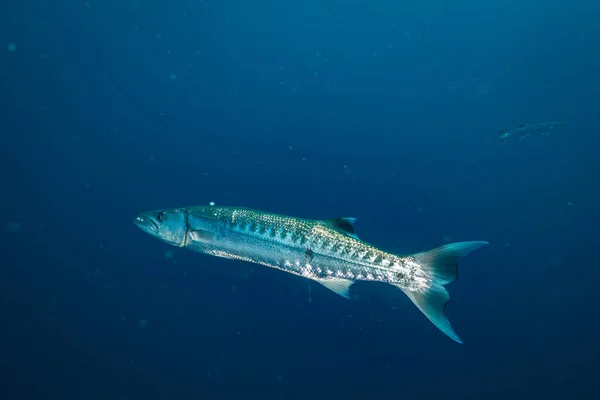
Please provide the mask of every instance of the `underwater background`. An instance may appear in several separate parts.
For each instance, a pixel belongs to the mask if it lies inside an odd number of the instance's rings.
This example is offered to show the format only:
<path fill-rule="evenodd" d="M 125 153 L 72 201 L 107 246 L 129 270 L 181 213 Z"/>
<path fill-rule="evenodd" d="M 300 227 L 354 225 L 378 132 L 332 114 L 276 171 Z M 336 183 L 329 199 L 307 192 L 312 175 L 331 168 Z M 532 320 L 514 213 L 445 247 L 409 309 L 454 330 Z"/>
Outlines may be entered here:
<path fill-rule="evenodd" d="M 10 0 L 0 3 L 1 198 L 0 217 L 0 399 L 226 399 L 243 397 L 292 399 L 598 399 L 600 387 L 600 215 L 600 1 L 462 0 L 102 0 Z M 160 208 L 210 204 L 253 207 L 304 218 L 356 217 L 360 238 L 393 253 L 408 254 L 461 240 L 486 240 L 492 243 L 461 261 L 459 281 L 448 286 L 452 298 L 446 312 L 464 344 L 454 343 L 437 330 L 401 292 L 388 284 L 356 283 L 351 302 L 310 281 L 255 265 L 215 258 L 168 246 L 141 232 L 131 221 L 140 212 Z M 549 134 L 499 142 L 497 130 L 546 121 L 567 122 Z"/>

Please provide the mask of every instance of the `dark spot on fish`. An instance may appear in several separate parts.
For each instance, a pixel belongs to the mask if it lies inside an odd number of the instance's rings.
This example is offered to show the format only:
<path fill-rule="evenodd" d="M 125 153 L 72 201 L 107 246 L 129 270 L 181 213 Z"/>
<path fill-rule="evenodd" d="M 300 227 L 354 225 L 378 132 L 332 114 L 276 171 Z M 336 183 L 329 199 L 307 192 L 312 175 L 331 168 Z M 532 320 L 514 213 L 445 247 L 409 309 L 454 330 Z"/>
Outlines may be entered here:
<path fill-rule="evenodd" d="M 293 230 L 291 230 L 288 232 L 289 238 L 289 240 L 293 243 L 295 241 L 297 233 Z"/>
<path fill-rule="evenodd" d="M 311 263 L 314 256 L 314 251 L 308 248 L 306 248 L 305 252 L 305 256 L 308 263 Z"/>

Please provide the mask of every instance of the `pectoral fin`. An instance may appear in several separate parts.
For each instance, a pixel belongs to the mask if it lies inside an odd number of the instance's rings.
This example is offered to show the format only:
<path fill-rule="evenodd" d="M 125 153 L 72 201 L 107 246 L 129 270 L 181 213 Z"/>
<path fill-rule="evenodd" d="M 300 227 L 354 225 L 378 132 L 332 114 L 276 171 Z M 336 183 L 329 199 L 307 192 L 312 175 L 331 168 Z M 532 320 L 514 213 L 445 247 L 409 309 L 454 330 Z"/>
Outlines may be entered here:
<path fill-rule="evenodd" d="M 207 243 L 212 241 L 215 235 L 211 232 L 202 230 L 193 230 L 189 232 L 189 235 L 192 241 Z"/>

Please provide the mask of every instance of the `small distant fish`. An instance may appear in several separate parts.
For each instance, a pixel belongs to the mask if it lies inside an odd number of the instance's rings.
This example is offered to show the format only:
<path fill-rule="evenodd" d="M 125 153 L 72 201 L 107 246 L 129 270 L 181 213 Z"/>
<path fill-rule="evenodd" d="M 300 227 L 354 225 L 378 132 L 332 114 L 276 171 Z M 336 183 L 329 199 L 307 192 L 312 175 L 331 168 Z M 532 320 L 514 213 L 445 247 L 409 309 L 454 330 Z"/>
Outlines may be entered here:
<path fill-rule="evenodd" d="M 530 124 L 522 124 L 518 125 L 515 129 L 511 131 L 503 130 L 502 129 L 498 131 L 498 135 L 501 141 L 503 142 L 511 137 L 515 137 L 522 140 L 531 135 L 537 134 L 542 135 L 547 135 L 558 126 L 562 126 L 566 124 L 565 122 L 561 122 L 549 121 L 550 122 L 545 122 Z"/>
<path fill-rule="evenodd" d="M 456 342 L 462 343 L 444 314 L 444 309 L 450 297 L 445 285 L 457 280 L 457 265 L 460 258 L 488 243 L 483 241 L 452 243 L 427 251 L 405 256 L 385 252 L 359 239 L 354 230 L 355 218 L 340 218 L 324 220 L 310 220 L 263 212 L 245 208 L 213 206 L 191 207 L 166 209 L 142 213 L 135 218 L 134 223 L 145 232 L 171 245 L 210 255 L 254 263 L 277 269 L 315 281 L 334 292 L 349 299 L 349 290 L 354 281 L 372 281 L 390 284 L 402 290 L 435 326 Z"/>

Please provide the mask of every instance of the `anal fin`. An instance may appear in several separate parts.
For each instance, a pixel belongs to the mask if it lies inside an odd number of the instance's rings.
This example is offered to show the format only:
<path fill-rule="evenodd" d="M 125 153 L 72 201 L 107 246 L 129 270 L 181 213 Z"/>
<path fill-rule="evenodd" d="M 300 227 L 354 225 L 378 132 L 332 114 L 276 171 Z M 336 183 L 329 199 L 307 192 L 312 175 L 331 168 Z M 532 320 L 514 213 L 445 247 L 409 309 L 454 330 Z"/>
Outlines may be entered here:
<path fill-rule="evenodd" d="M 321 284 L 327 288 L 345 298 L 350 299 L 349 290 L 354 281 L 346 279 L 338 278 L 330 278 L 328 279 L 315 279 L 315 281 Z"/>

